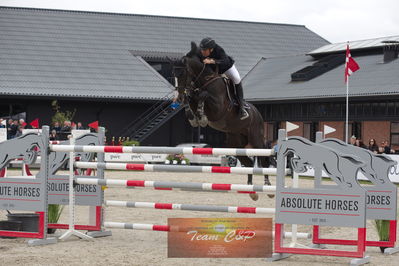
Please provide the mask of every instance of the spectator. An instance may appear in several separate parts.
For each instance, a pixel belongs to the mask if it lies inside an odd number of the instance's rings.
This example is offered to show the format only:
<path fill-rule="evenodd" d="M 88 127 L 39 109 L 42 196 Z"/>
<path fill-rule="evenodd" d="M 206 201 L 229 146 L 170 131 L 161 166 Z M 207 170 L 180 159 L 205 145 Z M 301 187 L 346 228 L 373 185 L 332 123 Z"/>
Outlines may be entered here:
<path fill-rule="evenodd" d="M 71 122 L 69 121 L 64 121 L 64 124 L 60 131 L 59 135 L 59 139 L 62 140 L 67 140 L 68 138 L 68 136 L 71 132 Z"/>
<path fill-rule="evenodd" d="M 77 125 L 73 122 L 71 124 L 71 130 L 76 130 L 77 129 Z"/>
<path fill-rule="evenodd" d="M 355 145 L 356 143 L 356 137 L 353 135 L 350 139 L 350 144 Z"/>
<path fill-rule="evenodd" d="M 57 131 L 54 129 L 52 129 L 50 134 L 49 137 L 50 140 L 58 140 Z"/>
<path fill-rule="evenodd" d="M 11 119 L 9 119 L 7 125 L 7 138 L 10 139 L 11 139 L 11 131 L 13 123 L 13 120 Z"/>
<path fill-rule="evenodd" d="M 84 130 L 86 128 L 83 127 L 81 122 L 78 122 L 77 125 L 76 129 L 80 130 Z"/>
<path fill-rule="evenodd" d="M 59 123 L 60 122 L 54 122 L 54 127 L 53 125 L 52 130 L 55 130 L 57 134 L 58 133 L 61 131 L 61 127 Z"/>
<path fill-rule="evenodd" d="M 0 120 L 0 128 L 4 128 L 7 126 L 3 125 L 3 121 L 4 121 L 1 117 Z"/>
<path fill-rule="evenodd" d="M 64 124 L 60 131 L 60 132 L 65 133 L 70 133 L 71 131 L 71 122 L 67 120 L 63 122 L 65 123 Z"/>
<path fill-rule="evenodd" d="M 356 139 L 355 146 L 362 148 L 367 148 L 366 145 L 364 145 L 363 141 L 360 139 Z"/>
<path fill-rule="evenodd" d="M 379 149 L 377 144 L 376 143 L 375 139 L 371 138 L 369 141 L 368 149 L 374 153 L 378 153 L 378 151 Z"/>
<path fill-rule="evenodd" d="M 18 130 L 18 121 L 16 120 L 14 120 L 10 126 L 9 137 L 11 139 L 15 138 L 15 136 Z"/>
<path fill-rule="evenodd" d="M 395 153 L 395 150 L 391 149 L 390 145 L 389 147 L 389 142 L 387 140 L 383 140 L 381 143 L 381 147 L 383 147 L 383 152 L 381 153 L 387 154 L 391 154 Z"/>
<path fill-rule="evenodd" d="M 19 126 L 18 124 L 16 133 L 14 137 L 15 138 L 16 138 L 22 135 L 22 132 L 24 128 L 24 126 L 20 125 Z"/>
<path fill-rule="evenodd" d="M 24 128 L 26 124 L 24 119 L 19 119 L 19 123 L 18 121 L 19 126 L 22 126 Z"/>

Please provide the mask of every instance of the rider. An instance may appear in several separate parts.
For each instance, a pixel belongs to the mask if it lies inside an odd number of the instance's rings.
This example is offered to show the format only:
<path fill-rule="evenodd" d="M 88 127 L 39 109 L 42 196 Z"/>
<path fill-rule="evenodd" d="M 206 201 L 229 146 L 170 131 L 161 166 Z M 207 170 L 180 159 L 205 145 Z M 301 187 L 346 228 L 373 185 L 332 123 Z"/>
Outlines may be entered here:
<path fill-rule="evenodd" d="M 239 115 L 241 121 L 249 117 L 248 112 L 244 109 L 243 90 L 241 80 L 239 73 L 235 66 L 234 61 L 231 57 L 226 54 L 223 48 L 218 45 L 212 38 L 207 37 L 202 40 L 200 44 L 201 53 L 199 55 L 204 64 L 215 64 L 219 66 L 219 73 L 223 73 L 227 76 L 234 82 L 236 89 L 239 102 Z"/>

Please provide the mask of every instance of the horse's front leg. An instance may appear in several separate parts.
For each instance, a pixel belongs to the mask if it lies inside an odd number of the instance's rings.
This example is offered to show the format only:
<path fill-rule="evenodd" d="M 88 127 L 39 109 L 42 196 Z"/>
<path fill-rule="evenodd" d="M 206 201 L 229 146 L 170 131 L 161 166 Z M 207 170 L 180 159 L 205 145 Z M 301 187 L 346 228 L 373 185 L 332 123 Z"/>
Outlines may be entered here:
<path fill-rule="evenodd" d="M 198 117 L 195 115 L 193 111 L 188 104 L 185 107 L 185 114 L 189 122 L 192 127 L 198 127 L 199 125 L 198 121 Z"/>
<path fill-rule="evenodd" d="M 205 105 L 205 101 L 208 95 L 206 92 L 201 92 L 199 96 L 198 107 L 197 105 L 197 110 L 198 118 L 199 116 L 198 122 L 201 127 L 206 127 L 208 123 L 208 119 L 205 113 L 204 107 Z"/>
<path fill-rule="evenodd" d="M 208 119 L 206 115 L 205 116 L 204 107 L 204 101 L 200 101 L 202 102 L 199 102 L 197 111 L 198 117 L 198 122 L 201 127 L 206 127 L 208 123 Z"/>

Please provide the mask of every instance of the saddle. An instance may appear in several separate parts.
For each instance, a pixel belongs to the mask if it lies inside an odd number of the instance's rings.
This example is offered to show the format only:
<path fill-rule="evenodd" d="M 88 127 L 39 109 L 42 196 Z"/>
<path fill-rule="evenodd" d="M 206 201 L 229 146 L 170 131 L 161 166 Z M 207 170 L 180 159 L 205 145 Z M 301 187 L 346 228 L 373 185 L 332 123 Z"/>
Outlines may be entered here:
<path fill-rule="evenodd" d="M 221 74 L 221 76 L 226 86 L 226 90 L 229 101 L 231 107 L 238 106 L 239 106 L 239 100 L 237 94 L 235 85 L 232 81 L 227 75 L 223 74 Z M 248 109 L 249 107 L 249 106 L 245 101 L 243 102 L 244 108 Z"/>
<path fill-rule="evenodd" d="M 221 78 L 222 77 L 225 84 L 226 88 L 227 95 L 231 106 L 237 106 L 239 105 L 238 98 L 236 91 L 235 84 L 231 81 L 233 80 L 229 79 L 227 75 L 223 74 L 221 74 Z"/>

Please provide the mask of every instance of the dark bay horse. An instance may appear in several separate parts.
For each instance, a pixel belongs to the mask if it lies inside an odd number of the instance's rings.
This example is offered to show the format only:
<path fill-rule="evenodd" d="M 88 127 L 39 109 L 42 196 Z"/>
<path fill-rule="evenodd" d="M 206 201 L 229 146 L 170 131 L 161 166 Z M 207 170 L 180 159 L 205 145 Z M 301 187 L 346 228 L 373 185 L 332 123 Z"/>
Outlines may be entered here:
<path fill-rule="evenodd" d="M 248 109 L 249 117 L 244 120 L 239 120 L 238 110 L 238 106 L 234 106 L 229 99 L 226 84 L 223 78 L 212 70 L 209 66 L 202 63 L 197 53 L 198 49 L 196 44 L 192 42 L 190 52 L 180 60 L 174 63 L 174 75 L 177 80 L 176 86 L 179 93 L 178 100 L 184 104 L 186 115 L 191 125 L 195 127 L 200 126 L 204 127 L 207 125 L 219 131 L 225 132 L 227 137 L 227 147 L 236 148 L 265 148 L 264 135 L 264 122 L 261 115 L 254 105 L 248 103 Z M 254 162 L 251 158 L 243 156 L 237 156 L 238 159 L 244 167 L 254 167 Z M 258 166 L 266 168 L 270 166 L 269 157 L 258 157 Z M 269 178 L 266 174 L 264 180 L 265 185 L 271 185 Z M 253 200 L 258 200 L 258 194 L 249 194 Z M 252 175 L 248 175 L 247 183 L 252 185 Z"/>

